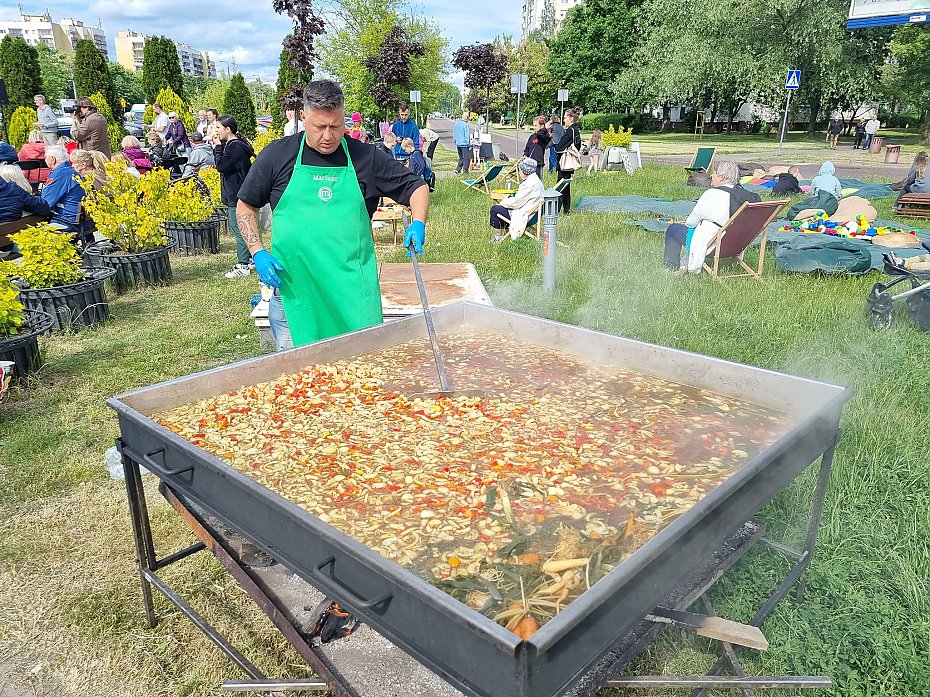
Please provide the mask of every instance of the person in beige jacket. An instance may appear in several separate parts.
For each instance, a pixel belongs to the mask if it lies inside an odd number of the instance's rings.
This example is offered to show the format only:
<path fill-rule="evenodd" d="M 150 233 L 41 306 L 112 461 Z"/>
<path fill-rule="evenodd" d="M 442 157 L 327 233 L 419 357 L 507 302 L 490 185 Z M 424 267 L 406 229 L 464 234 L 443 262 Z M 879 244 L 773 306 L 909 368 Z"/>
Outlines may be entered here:
<path fill-rule="evenodd" d="M 518 190 L 511 196 L 506 197 L 498 204 L 492 206 L 490 210 L 490 224 L 494 231 L 493 242 L 499 242 L 504 239 L 508 230 L 512 240 L 517 240 L 523 235 L 532 213 L 544 195 L 544 187 L 536 173 L 537 165 L 536 160 L 524 158 L 519 162 L 517 170 L 521 179 Z M 498 214 L 504 217 L 506 221 L 501 219 Z"/>
<path fill-rule="evenodd" d="M 105 117 L 99 113 L 89 98 L 82 97 L 77 100 L 73 117 L 74 121 L 71 131 L 71 136 L 78 144 L 78 148 L 84 150 L 95 150 L 101 152 L 109 159 L 111 152 L 108 136 L 108 127 Z"/>

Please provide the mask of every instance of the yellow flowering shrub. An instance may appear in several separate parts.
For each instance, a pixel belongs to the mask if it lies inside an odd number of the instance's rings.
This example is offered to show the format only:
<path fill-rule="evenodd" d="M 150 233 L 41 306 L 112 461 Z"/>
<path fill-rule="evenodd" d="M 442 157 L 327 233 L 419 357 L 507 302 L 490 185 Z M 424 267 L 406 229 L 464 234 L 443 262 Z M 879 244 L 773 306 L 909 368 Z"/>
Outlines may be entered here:
<path fill-rule="evenodd" d="M 197 183 L 193 178 L 183 182 L 177 182 L 170 186 L 166 196 L 161 200 L 159 215 L 162 220 L 191 223 L 204 221 L 213 214 L 213 203 L 201 194 L 197 187 Z"/>
<path fill-rule="evenodd" d="M 81 261 L 74 245 L 67 235 L 62 235 L 46 222 L 26 228 L 10 237 L 19 247 L 22 257 L 17 264 L 11 261 L 0 262 L 0 267 L 5 274 L 18 277 L 32 288 L 44 288 L 62 286 L 82 280 Z"/>
<path fill-rule="evenodd" d="M 19 333 L 23 319 L 23 306 L 18 299 L 19 290 L 8 277 L 0 277 L 0 337 L 10 337 Z"/>
<path fill-rule="evenodd" d="M 214 207 L 224 207 L 221 196 L 221 179 L 220 174 L 213 166 L 200 169 L 198 173 L 201 179 L 209 188 L 211 195 L 211 202 Z"/>
<path fill-rule="evenodd" d="M 94 221 L 99 231 L 108 237 L 123 251 L 133 253 L 153 250 L 167 243 L 167 238 L 160 226 L 163 201 L 168 193 L 169 171 L 157 168 L 140 179 L 135 178 L 119 163 L 108 162 L 106 166 L 108 185 L 104 191 L 94 190 L 91 179 L 86 178 L 80 182 L 86 193 L 83 204 L 88 214 Z"/>
<path fill-rule="evenodd" d="M 274 140 L 283 137 L 283 133 L 274 128 L 270 128 L 264 133 L 259 133 L 253 142 L 253 147 L 256 157 L 266 145 Z"/>
<path fill-rule="evenodd" d="M 632 129 L 626 129 L 620 125 L 616 130 L 612 124 L 602 134 L 602 145 L 604 148 L 617 146 L 626 147 L 632 142 L 633 133 Z"/>

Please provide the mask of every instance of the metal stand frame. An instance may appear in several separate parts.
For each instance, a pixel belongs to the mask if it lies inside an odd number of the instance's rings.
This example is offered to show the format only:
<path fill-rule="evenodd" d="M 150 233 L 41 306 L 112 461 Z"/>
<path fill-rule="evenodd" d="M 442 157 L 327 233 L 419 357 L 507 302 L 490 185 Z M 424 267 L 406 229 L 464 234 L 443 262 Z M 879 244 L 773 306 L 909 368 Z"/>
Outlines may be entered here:
<path fill-rule="evenodd" d="M 339 697 L 362 697 L 319 649 L 306 641 L 290 621 L 287 612 L 272 601 L 263 587 L 252 578 L 221 540 L 204 527 L 200 520 L 164 485 L 161 492 L 200 540 L 196 543 L 159 559 L 156 554 L 139 464 L 124 452 L 121 439 L 117 438 L 115 443 L 121 454 L 147 625 L 153 629 L 157 624 L 152 587 L 157 589 L 252 680 L 223 682 L 222 688 L 231 692 L 263 692 L 285 690 L 330 691 Z M 259 606 L 321 679 L 270 680 L 164 581 L 157 572 L 161 569 L 207 548 Z M 609 678 L 601 687 L 650 688 L 692 688 L 691 697 L 703 697 L 708 688 L 738 689 L 745 697 L 754 697 L 753 688 L 781 689 L 828 688 L 833 684 L 829 678 L 814 676 L 747 676 L 732 644 L 721 641 L 723 653 L 705 676 L 630 676 Z M 839 432 L 822 455 L 808 523 L 804 548 L 797 550 L 762 536 L 759 541 L 796 562 L 788 574 L 748 624 L 759 627 L 775 608 L 797 583 L 796 600 L 802 602 L 806 583 L 804 575 L 813 559 L 824 500 Z M 715 615 L 714 608 L 706 593 L 730 566 L 726 566 L 701 589 L 698 597 L 706 614 Z M 615 665 L 623 664 L 648 645 L 650 638 L 643 645 L 624 655 Z M 721 675 L 727 667 L 733 675 Z"/>

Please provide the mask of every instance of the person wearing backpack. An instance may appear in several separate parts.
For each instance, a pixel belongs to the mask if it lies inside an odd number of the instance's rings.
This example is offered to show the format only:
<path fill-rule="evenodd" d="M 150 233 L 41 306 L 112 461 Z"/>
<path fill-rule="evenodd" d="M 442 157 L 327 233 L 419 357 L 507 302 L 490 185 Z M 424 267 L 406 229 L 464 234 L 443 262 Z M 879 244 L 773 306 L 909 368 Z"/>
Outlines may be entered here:
<path fill-rule="evenodd" d="M 227 207 L 229 226 L 236 241 L 237 262 L 231 270 L 225 274 L 226 278 L 233 278 L 250 275 L 253 268 L 252 257 L 239 229 L 236 214 L 239 190 L 251 167 L 254 151 L 250 143 L 238 133 L 238 124 L 233 116 L 226 114 L 218 118 L 213 142 L 215 166 L 221 177 L 221 194 L 223 205 Z"/>

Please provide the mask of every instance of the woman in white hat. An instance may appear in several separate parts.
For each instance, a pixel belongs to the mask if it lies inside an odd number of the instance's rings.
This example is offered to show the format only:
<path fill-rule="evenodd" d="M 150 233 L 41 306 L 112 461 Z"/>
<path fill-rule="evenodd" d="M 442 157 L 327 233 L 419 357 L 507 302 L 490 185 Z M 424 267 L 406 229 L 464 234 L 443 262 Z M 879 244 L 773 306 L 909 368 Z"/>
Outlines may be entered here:
<path fill-rule="evenodd" d="M 511 239 L 516 241 L 523 235 L 528 223 L 532 211 L 543 197 L 545 188 L 537 174 L 537 163 L 534 159 L 522 158 L 518 164 L 517 170 L 521 180 L 518 190 L 511 196 L 506 197 L 498 204 L 493 205 L 490 210 L 490 224 L 494 232 L 493 243 L 502 241 L 508 228 Z"/>

